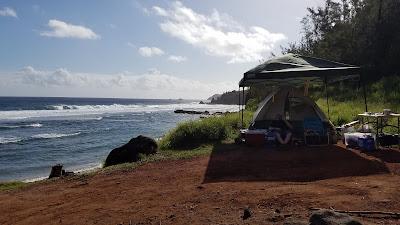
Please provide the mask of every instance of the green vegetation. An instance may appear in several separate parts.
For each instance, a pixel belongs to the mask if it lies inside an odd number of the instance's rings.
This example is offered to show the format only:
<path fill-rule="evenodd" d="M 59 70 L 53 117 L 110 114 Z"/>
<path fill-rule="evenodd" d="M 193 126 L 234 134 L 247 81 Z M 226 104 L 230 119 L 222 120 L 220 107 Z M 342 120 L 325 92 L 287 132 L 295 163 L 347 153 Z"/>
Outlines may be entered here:
<path fill-rule="evenodd" d="M 139 155 L 140 161 L 133 163 L 128 163 L 102 168 L 99 172 L 111 172 L 115 170 L 130 170 L 146 163 L 167 160 L 189 159 L 195 157 L 209 155 L 213 150 L 215 144 L 223 142 L 231 143 L 233 139 L 237 137 L 241 121 L 241 114 L 237 113 L 229 113 L 219 116 L 214 116 L 197 120 L 193 120 L 181 123 L 167 133 L 159 142 L 160 151 L 153 155 Z M 252 111 L 248 110 L 244 110 L 244 127 L 248 127 L 250 121 L 252 116 Z"/>
<path fill-rule="evenodd" d="M 12 190 L 24 187 L 25 186 L 29 184 L 19 181 L 12 181 L 14 182 L 10 182 L 0 183 L 0 191 L 11 190 Z"/>
<path fill-rule="evenodd" d="M 385 76 L 398 75 L 398 60 L 400 52 L 400 21 L 398 18 L 400 14 L 400 1 L 396 0 L 326 0 L 324 6 L 313 8 L 308 8 L 308 14 L 302 20 L 303 29 L 302 31 L 303 37 L 299 43 L 291 43 L 288 48 L 282 50 L 285 53 L 297 53 L 362 66 L 364 78 L 370 82 L 374 82 Z"/>
<path fill-rule="evenodd" d="M 396 18 L 400 15 L 400 0 L 342 0 L 338 1 L 330 0 L 325 0 L 325 5 L 314 8 L 308 8 L 308 13 L 302 20 L 302 40 L 297 43 L 290 43 L 288 47 L 283 49 L 283 53 L 295 53 L 328 59 L 335 61 L 362 66 L 362 78 L 366 85 L 368 104 L 368 111 L 381 112 L 385 107 L 400 113 L 400 81 L 397 61 L 400 55 L 400 20 Z M 356 119 L 356 115 L 365 111 L 364 103 L 361 90 L 356 92 L 358 84 L 352 84 L 348 82 L 335 85 L 329 88 L 330 102 L 330 113 L 332 121 L 336 126 Z M 323 89 L 317 88 L 310 91 L 312 97 L 327 114 L 327 106 Z"/>
<path fill-rule="evenodd" d="M 196 147 L 202 144 L 218 142 L 227 139 L 232 139 L 237 137 L 238 132 L 241 121 L 240 115 L 237 113 L 230 113 L 217 117 L 202 118 L 204 119 L 190 121 L 179 124 L 176 128 L 168 132 L 160 142 L 160 149 L 180 149 L 191 148 Z M 252 116 L 252 112 L 248 111 L 244 111 L 244 127 L 248 126 Z"/>
<path fill-rule="evenodd" d="M 357 114 L 365 112 L 365 107 L 361 89 L 357 91 L 357 87 L 350 85 L 337 84 L 339 85 L 332 86 L 328 91 L 330 94 L 329 104 L 330 108 L 330 120 L 336 125 L 341 125 L 353 121 L 357 119 Z M 377 82 L 367 85 L 366 89 L 367 93 L 368 111 L 373 112 L 381 112 L 385 109 L 390 109 L 395 112 L 400 112 L 400 77 L 394 76 L 382 78 Z M 326 99 L 323 95 L 326 94 L 321 90 L 313 90 L 312 97 L 326 114 L 328 114 Z"/>

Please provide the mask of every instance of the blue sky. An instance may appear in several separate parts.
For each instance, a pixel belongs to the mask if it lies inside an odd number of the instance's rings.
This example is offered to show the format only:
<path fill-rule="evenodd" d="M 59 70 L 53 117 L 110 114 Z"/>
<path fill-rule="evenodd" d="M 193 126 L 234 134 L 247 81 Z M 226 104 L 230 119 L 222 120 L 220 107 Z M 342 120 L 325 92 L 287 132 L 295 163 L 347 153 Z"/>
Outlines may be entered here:
<path fill-rule="evenodd" d="M 241 1 L 237 0 L 223 1 L 149 1 L 129 0 L 111 1 L 107 0 L 35 1 L 24 0 L 10 1 L 0 0 L 0 96 L 67 96 L 100 97 L 155 98 L 205 98 L 213 94 L 237 88 L 237 83 L 244 72 L 270 56 L 271 52 L 279 54 L 281 47 L 300 38 L 301 19 L 306 13 L 306 8 L 320 5 L 323 0 L 263 0 Z"/>

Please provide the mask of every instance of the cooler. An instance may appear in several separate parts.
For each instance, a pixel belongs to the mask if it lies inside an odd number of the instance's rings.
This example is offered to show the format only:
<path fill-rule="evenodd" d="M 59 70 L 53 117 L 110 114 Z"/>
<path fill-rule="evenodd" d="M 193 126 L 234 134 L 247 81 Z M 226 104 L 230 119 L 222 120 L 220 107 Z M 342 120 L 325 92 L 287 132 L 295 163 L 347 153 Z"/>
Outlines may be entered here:
<path fill-rule="evenodd" d="M 371 151 L 375 150 L 375 141 L 373 137 L 368 135 L 364 135 L 366 136 L 360 137 L 358 139 L 358 146 L 362 149 L 366 151 Z"/>
<path fill-rule="evenodd" d="M 265 135 L 266 131 L 264 130 L 248 130 L 245 135 L 245 143 L 250 146 L 254 146 L 259 147 L 263 146 L 265 142 Z"/>

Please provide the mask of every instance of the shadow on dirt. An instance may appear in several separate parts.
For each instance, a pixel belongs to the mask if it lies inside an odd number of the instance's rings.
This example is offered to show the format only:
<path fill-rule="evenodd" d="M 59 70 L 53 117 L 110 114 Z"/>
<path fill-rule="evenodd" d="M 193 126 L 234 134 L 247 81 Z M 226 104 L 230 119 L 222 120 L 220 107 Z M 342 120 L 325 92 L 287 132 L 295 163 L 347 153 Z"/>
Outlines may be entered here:
<path fill-rule="evenodd" d="M 390 163 L 400 163 L 400 151 L 395 149 L 385 149 L 383 150 L 379 150 L 371 152 L 363 152 L 366 154 L 380 159 L 385 162 Z"/>
<path fill-rule="evenodd" d="M 333 178 L 355 176 L 363 176 L 375 174 L 389 173 L 388 169 L 384 163 L 377 160 L 364 158 L 359 154 L 336 145 L 310 148 L 304 147 L 295 147 L 274 149 L 256 148 L 247 147 L 242 145 L 228 144 L 215 144 L 208 164 L 203 183 L 224 182 L 257 181 L 287 181 L 298 182 L 313 181 Z"/>

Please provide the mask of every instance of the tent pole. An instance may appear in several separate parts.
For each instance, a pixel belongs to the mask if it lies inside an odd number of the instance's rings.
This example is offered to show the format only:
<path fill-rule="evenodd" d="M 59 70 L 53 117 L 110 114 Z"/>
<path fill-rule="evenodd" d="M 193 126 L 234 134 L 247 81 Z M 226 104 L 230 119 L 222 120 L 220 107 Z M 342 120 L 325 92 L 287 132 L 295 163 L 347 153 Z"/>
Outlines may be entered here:
<path fill-rule="evenodd" d="M 241 105 L 241 98 L 240 89 L 240 85 L 239 87 L 239 102 L 238 103 L 239 109 L 238 113 L 239 111 L 239 121 L 240 119 Z M 240 125 L 240 128 L 244 128 L 242 126 L 242 122 Z"/>
<path fill-rule="evenodd" d="M 325 85 L 326 99 L 327 106 L 328 112 L 328 118 L 330 121 L 330 113 L 329 100 L 328 85 L 327 81 L 327 77 L 325 75 L 325 79 L 324 81 Z"/>
<path fill-rule="evenodd" d="M 244 97 L 244 85 L 242 88 L 243 93 L 242 91 L 242 103 L 243 103 L 242 107 L 242 111 L 241 120 L 242 127 L 243 129 L 243 124 L 244 118 L 243 120 L 244 106 L 245 105 L 244 102 L 245 104 Z"/>
<path fill-rule="evenodd" d="M 360 80 L 362 80 L 363 92 L 364 101 L 365 107 L 365 112 L 368 112 L 367 100 L 366 91 L 365 83 L 363 79 Z"/>

